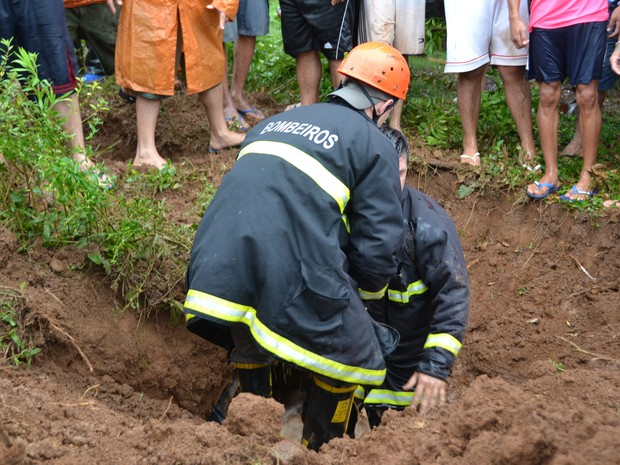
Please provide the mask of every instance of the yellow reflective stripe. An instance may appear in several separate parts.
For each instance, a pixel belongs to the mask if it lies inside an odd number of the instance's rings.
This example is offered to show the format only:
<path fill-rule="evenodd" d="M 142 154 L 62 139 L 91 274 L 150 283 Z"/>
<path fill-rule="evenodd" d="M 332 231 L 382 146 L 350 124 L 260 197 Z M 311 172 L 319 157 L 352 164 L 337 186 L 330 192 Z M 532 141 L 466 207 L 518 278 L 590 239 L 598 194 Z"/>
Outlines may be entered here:
<path fill-rule="evenodd" d="M 399 290 L 388 289 L 388 299 L 392 301 L 405 304 L 409 302 L 411 295 L 417 295 L 422 294 L 428 290 L 427 286 L 420 280 L 418 280 L 408 285 L 406 292 L 397 291 Z"/>
<path fill-rule="evenodd" d="M 269 366 L 265 364 L 243 363 L 234 362 L 233 364 L 234 368 L 238 369 L 247 370 L 257 369 L 267 367 L 265 366 Z"/>
<path fill-rule="evenodd" d="M 238 155 L 238 159 L 249 153 L 277 156 L 291 164 L 310 177 L 314 182 L 337 202 L 341 213 L 344 213 L 344 209 L 350 198 L 350 193 L 349 188 L 313 157 L 291 145 L 279 142 L 265 141 L 256 141 L 246 146 Z"/>
<path fill-rule="evenodd" d="M 186 322 L 195 317 L 195 315 L 191 314 L 185 314 Z"/>
<path fill-rule="evenodd" d="M 364 399 L 364 404 L 377 405 L 389 405 L 403 407 L 411 405 L 413 401 L 414 392 L 395 391 L 384 389 L 372 389 Z"/>
<path fill-rule="evenodd" d="M 439 347 L 447 350 L 457 356 L 462 346 L 462 345 L 456 338 L 449 334 L 445 333 L 441 333 L 437 334 L 429 334 L 425 343 L 424 347 L 425 349 L 435 347 Z"/>
<path fill-rule="evenodd" d="M 358 399 L 364 399 L 364 398 L 366 395 L 365 388 L 359 385 L 358 385 L 354 393 L 354 397 Z"/>
<path fill-rule="evenodd" d="M 339 393 L 348 393 L 352 392 L 356 390 L 357 386 L 335 387 L 321 380 L 317 376 L 313 376 L 313 381 L 315 385 L 324 390 L 329 392 L 338 394 Z"/>
<path fill-rule="evenodd" d="M 270 352 L 282 359 L 319 374 L 332 378 L 355 384 L 380 385 L 385 378 L 386 370 L 375 370 L 346 365 L 315 354 L 297 345 L 267 328 L 258 318 L 255 309 L 249 306 L 242 305 L 205 293 L 195 290 L 190 290 L 187 295 L 185 303 L 185 309 L 198 316 L 203 315 L 231 323 L 242 323 L 247 325 L 257 343 Z"/>
<path fill-rule="evenodd" d="M 342 214 L 342 219 L 344 223 L 347 233 L 351 234 L 350 233 L 350 226 L 349 222 L 348 217 L 345 212 Z"/>
<path fill-rule="evenodd" d="M 358 291 L 360 296 L 363 300 L 378 300 L 384 297 L 387 287 L 386 285 L 384 288 L 378 291 L 374 292 L 364 290 L 358 287 Z"/>

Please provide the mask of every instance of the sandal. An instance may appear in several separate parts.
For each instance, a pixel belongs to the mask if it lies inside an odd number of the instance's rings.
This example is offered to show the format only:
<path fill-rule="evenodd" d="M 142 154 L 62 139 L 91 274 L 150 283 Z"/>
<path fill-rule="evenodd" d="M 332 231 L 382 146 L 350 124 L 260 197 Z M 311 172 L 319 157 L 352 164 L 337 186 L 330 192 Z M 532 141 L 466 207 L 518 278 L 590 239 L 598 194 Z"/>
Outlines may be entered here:
<path fill-rule="evenodd" d="M 568 197 L 567 194 L 577 195 L 584 196 L 591 198 L 595 196 L 598 192 L 597 188 L 591 191 L 579 189 L 577 185 L 573 185 L 566 193 L 560 196 L 560 200 L 570 202 L 570 203 L 581 202 L 587 198 L 578 198 Z"/>
<path fill-rule="evenodd" d="M 296 102 L 298 103 L 291 104 L 287 106 L 284 110 L 284 111 L 288 111 L 293 109 L 298 108 L 302 106 L 301 102 Z"/>
<path fill-rule="evenodd" d="M 537 194 L 530 192 L 526 187 L 526 195 L 531 198 L 539 200 L 545 199 L 547 197 L 551 194 L 559 190 L 560 185 L 556 185 L 549 183 L 536 181 L 534 182 L 539 192 L 541 188 L 547 188 L 548 190 L 541 194 Z"/>
<path fill-rule="evenodd" d="M 480 161 L 480 156 L 479 152 L 477 152 L 473 155 L 468 155 L 464 154 L 460 155 L 461 164 L 462 163 L 468 164 L 474 166 L 480 166 L 481 162 Z M 465 160 L 470 160 L 468 161 Z"/>
<path fill-rule="evenodd" d="M 240 131 L 244 132 L 248 131 L 251 127 L 239 113 L 239 116 L 235 115 L 236 116 L 226 116 L 224 118 L 229 129 L 235 131 Z"/>
<path fill-rule="evenodd" d="M 255 107 L 253 107 L 249 109 L 237 109 L 240 115 L 241 114 L 244 118 L 248 117 L 253 120 L 258 121 L 265 119 L 265 116 Z"/>

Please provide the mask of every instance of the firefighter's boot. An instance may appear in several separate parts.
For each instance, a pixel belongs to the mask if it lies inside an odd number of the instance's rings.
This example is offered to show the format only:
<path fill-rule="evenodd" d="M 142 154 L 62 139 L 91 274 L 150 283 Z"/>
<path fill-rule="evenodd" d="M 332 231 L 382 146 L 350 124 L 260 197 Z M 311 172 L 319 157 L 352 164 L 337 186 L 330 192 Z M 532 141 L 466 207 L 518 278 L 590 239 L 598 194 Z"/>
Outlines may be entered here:
<path fill-rule="evenodd" d="M 318 451 L 323 444 L 335 437 L 342 437 L 346 431 L 353 403 L 353 396 L 356 386 L 320 376 L 314 375 L 304 407 L 302 414 L 303 427 L 302 444 L 312 450 Z"/>
<path fill-rule="evenodd" d="M 270 398 L 272 394 L 271 365 L 240 363 L 234 363 L 240 386 L 241 392 L 248 392 L 260 396 Z"/>

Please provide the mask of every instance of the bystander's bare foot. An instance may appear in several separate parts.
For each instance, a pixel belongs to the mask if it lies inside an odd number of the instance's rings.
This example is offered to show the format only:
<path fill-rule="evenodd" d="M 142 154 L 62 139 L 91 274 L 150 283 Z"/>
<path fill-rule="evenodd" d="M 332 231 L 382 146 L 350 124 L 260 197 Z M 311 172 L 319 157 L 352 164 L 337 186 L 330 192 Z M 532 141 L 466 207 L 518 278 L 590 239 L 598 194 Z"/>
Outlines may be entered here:
<path fill-rule="evenodd" d="M 561 157 L 581 157 L 582 155 L 581 140 L 577 138 L 573 138 L 569 144 L 564 148 L 560 154 Z"/>
<path fill-rule="evenodd" d="M 618 200 L 611 200 L 611 199 L 603 202 L 603 206 L 606 208 L 611 209 L 620 209 L 620 201 Z"/>
<path fill-rule="evenodd" d="M 136 155 L 134 159 L 133 165 L 137 167 L 142 166 L 151 166 L 159 170 L 163 168 L 167 164 L 166 160 L 161 157 L 157 151 L 147 150 L 137 150 Z"/>
<path fill-rule="evenodd" d="M 237 110 L 234 106 L 224 106 L 224 117 L 227 125 L 230 130 L 235 131 L 246 131 L 250 129 L 250 125 Z"/>
<path fill-rule="evenodd" d="M 217 151 L 229 148 L 238 147 L 243 142 L 245 138 L 245 134 L 232 131 L 228 130 L 220 134 L 213 134 L 210 139 L 210 143 L 209 146 L 213 151 Z"/>
<path fill-rule="evenodd" d="M 262 111 L 251 105 L 246 102 L 243 98 L 233 97 L 233 100 L 238 111 L 242 116 L 248 120 L 256 122 L 263 120 L 265 116 Z"/>

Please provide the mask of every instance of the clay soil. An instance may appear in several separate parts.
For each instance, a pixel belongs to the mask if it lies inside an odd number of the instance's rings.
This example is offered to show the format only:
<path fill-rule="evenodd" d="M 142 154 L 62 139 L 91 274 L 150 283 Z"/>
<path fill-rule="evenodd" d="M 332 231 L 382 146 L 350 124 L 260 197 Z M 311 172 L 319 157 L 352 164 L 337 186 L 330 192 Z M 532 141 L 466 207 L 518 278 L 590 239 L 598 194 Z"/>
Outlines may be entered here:
<path fill-rule="evenodd" d="M 554 203 L 520 202 L 522 194 L 506 193 L 474 195 L 460 201 L 454 196 L 462 168 L 449 165 L 455 154 L 431 153 L 421 148 L 415 151 L 420 160 L 440 160 L 441 169 L 422 169 L 420 162 L 413 166 L 408 182 L 438 199 L 452 216 L 461 235 L 471 280 L 471 314 L 465 343 L 450 381 L 448 404 L 420 417 L 413 408 L 387 414 L 381 427 L 356 439 L 335 439 L 315 454 L 279 434 L 284 408 L 274 401 L 246 395 L 235 398 L 225 424 L 204 421 L 231 376 L 224 352 L 187 332 L 182 324 L 172 320 L 166 311 L 153 312 L 142 322 L 134 311 L 116 312 L 117 297 L 101 268 L 84 265 L 86 251 L 70 247 L 52 250 L 35 245 L 24 253 L 12 233 L 0 227 L 0 287 L 24 290 L 26 319 L 40 351 L 30 368 L 0 367 L 0 465 L 44 464 L 69 465 L 98 464 L 305 464 L 309 465 L 400 464 L 620 464 L 620 253 L 618 215 L 611 214 L 597 219 Z M 175 163 L 179 176 L 197 169 L 207 170 L 215 186 L 234 161 L 234 151 L 207 154 L 208 130 L 204 113 L 193 97 L 179 96 L 166 101 L 157 132 L 160 152 Z M 116 98 L 94 143 L 104 147 L 119 142 L 101 158 L 121 182 L 135 147 L 135 108 Z M 193 222 L 199 219 L 186 216 L 204 186 L 191 182 L 157 195 L 173 206 L 170 221 Z M 253 102 L 272 113 L 282 110 L 265 96 L 256 95 Z M 183 288 L 176 297 L 182 300 Z"/>

